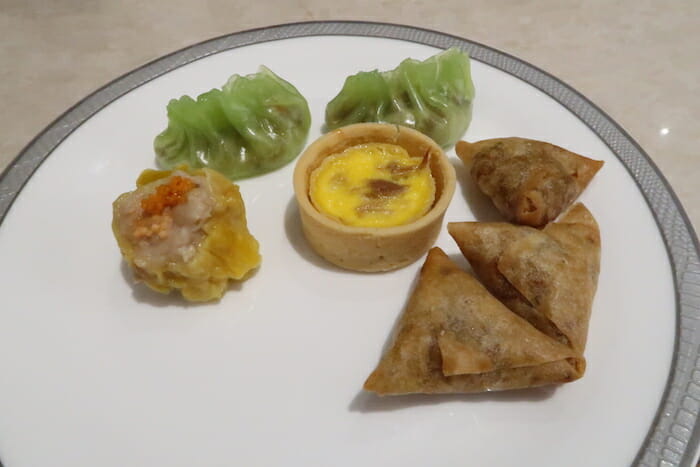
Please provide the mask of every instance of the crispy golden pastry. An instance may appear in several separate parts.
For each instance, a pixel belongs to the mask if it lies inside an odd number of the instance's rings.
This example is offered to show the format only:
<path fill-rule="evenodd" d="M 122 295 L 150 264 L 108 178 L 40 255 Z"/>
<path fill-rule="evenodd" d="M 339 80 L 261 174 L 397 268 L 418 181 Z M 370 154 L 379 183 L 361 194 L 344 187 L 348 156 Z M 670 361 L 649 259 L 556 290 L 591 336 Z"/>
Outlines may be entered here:
<path fill-rule="evenodd" d="M 570 346 L 576 353 L 582 354 L 585 348 L 592 304 L 596 290 L 600 264 L 600 234 L 596 221 L 586 207 L 579 203 L 574 206 L 557 222 L 550 224 L 541 231 L 525 226 L 516 226 L 505 223 L 489 223 L 465 222 L 448 224 L 448 230 L 471 265 L 477 276 L 493 294 L 514 312 L 521 316 L 542 332 Z"/>
<path fill-rule="evenodd" d="M 443 251 L 436 247 L 431 249 L 421 270 L 418 283 L 400 320 L 393 343 L 376 368 L 365 382 L 364 389 L 383 395 L 418 393 L 461 393 L 522 388 L 572 381 L 582 376 L 586 361 L 570 348 L 538 331 L 526 321 L 513 313 L 494 297 L 471 275 L 452 262 Z"/>
<path fill-rule="evenodd" d="M 464 163 L 471 166 L 470 175 L 481 191 L 489 197 L 495 206 L 510 222 L 537 227 L 545 225 L 554 219 L 574 202 L 602 166 L 604 162 L 590 159 L 549 143 L 521 138 L 512 137 L 485 140 L 472 143 L 461 141 L 456 144 L 456 153 Z"/>
<path fill-rule="evenodd" d="M 498 269 L 498 260 L 502 255 L 507 246 L 529 235 L 536 235 L 541 232 L 534 228 L 504 223 L 489 223 L 464 222 L 448 224 L 448 231 L 457 242 L 461 250 L 470 263 L 476 275 L 493 295 L 501 301 L 511 310 L 529 322 L 542 332 L 568 345 L 568 338 L 561 333 L 553 323 L 533 307 L 523 295 L 509 282 Z"/>
<path fill-rule="evenodd" d="M 360 123 L 336 129 L 323 136 L 310 145 L 299 158 L 294 173 L 293 184 L 303 232 L 309 244 L 319 255 L 337 266 L 354 271 L 371 272 L 388 271 L 407 266 L 422 257 L 434 243 L 442 227 L 443 217 L 454 193 L 456 182 L 455 170 L 438 144 L 416 130 L 391 124 L 369 123 Z M 401 225 L 379 227 L 348 225 L 319 211 L 311 195 L 311 187 L 314 172 L 322 165 L 324 160 L 351 148 L 369 143 L 391 144 L 404 148 L 411 158 L 423 159 L 429 167 L 434 186 L 433 200 L 429 209 L 418 218 Z M 370 189 L 371 197 L 383 190 Z M 382 202 L 375 205 L 386 209 L 386 205 Z M 398 166 L 399 172 L 407 168 Z M 372 206 L 366 203 L 363 210 Z M 385 186 L 384 191 L 392 191 Z"/>

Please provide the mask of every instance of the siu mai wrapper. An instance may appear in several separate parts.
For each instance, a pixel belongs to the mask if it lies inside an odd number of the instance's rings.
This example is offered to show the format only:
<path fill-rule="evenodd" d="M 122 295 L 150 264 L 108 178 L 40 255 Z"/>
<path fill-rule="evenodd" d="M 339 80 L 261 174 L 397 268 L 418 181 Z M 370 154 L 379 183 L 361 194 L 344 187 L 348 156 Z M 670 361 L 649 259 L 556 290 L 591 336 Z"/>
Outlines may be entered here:
<path fill-rule="evenodd" d="M 416 393 L 463 393 L 523 388 L 573 381 L 581 377 L 585 367 L 585 360 L 571 349 L 537 330 L 525 320 L 512 312 L 493 296 L 470 274 L 462 270 L 439 248 L 432 248 L 421 270 L 418 283 L 399 322 L 392 345 L 365 383 L 364 388 L 382 395 L 392 395 Z"/>
<path fill-rule="evenodd" d="M 473 143 L 462 141 L 458 142 L 455 149 L 457 154 L 464 163 L 471 167 L 470 172 L 472 178 L 480 190 L 491 199 L 494 205 L 509 222 L 537 227 L 543 226 L 553 220 L 576 200 L 603 164 L 602 161 L 593 160 L 549 143 L 521 138 L 512 137 L 483 140 Z"/>
<path fill-rule="evenodd" d="M 161 293 L 178 290 L 186 300 L 196 302 L 216 300 L 222 297 L 231 281 L 243 279 L 261 263 L 258 242 L 248 230 L 244 203 L 238 187 L 221 174 L 211 169 L 194 169 L 183 166 L 173 171 L 144 170 L 136 182 L 136 189 L 119 196 L 113 204 L 113 216 L 112 229 L 124 259 L 131 269 L 136 280 Z"/>

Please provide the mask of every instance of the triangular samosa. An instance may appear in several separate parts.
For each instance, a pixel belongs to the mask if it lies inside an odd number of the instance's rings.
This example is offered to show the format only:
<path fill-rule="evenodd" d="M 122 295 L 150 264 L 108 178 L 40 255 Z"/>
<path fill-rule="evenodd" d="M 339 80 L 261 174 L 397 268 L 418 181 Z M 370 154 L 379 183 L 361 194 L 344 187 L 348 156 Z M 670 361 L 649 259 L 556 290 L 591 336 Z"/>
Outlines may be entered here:
<path fill-rule="evenodd" d="M 364 385 L 365 389 L 379 394 L 438 393 L 460 393 L 523 388 L 572 381 L 582 376 L 586 362 L 568 347 L 540 332 L 523 319 L 513 313 L 494 297 L 470 274 L 464 271 L 451 261 L 443 251 L 436 247 L 431 249 L 421 270 L 418 282 L 400 320 L 393 343 Z"/>
<path fill-rule="evenodd" d="M 576 200 L 603 164 L 603 161 L 593 160 L 549 143 L 521 138 L 512 137 L 484 140 L 473 143 L 462 141 L 458 142 L 455 148 L 457 154 L 464 163 L 471 167 L 471 176 L 481 191 L 490 198 L 495 206 L 510 222 L 537 227 L 541 227 L 553 220 Z"/>
<path fill-rule="evenodd" d="M 600 234 L 596 221 L 584 205 L 579 203 L 563 216 L 559 222 L 551 223 L 541 231 L 528 227 L 502 223 L 465 222 L 448 224 L 448 230 L 471 265 L 477 276 L 494 295 L 513 311 L 527 320 L 542 332 L 570 346 L 575 352 L 582 354 L 585 347 L 592 304 L 596 290 L 600 264 Z"/>

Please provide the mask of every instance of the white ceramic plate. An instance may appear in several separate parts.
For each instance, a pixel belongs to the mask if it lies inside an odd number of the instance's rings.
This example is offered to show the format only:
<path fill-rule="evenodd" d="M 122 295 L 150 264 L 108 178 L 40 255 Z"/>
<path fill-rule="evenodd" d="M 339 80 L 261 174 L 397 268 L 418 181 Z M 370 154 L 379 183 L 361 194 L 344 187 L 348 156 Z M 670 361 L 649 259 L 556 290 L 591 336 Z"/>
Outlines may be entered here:
<path fill-rule="evenodd" d="M 606 117 L 567 86 L 516 59 L 460 39 L 411 28 L 354 23 L 313 23 L 265 29 L 221 38 L 172 55 L 119 79 L 70 111 L 30 145 L 0 181 L 0 216 L 7 211 L 0 228 L 0 456 L 6 467 L 51 466 L 452 466 L 461 465 L 618 466 L 662 459 L 668 444 L 653 451 L 654 431 L 666 416 L 656 412 L 672 395 L 664 393 L 672 366 L 681 358 L 673 351 L 678 335 L 679 291 L 664 236 L 656 222 L 653 197 L 612 140 L 637 147 L 622 132 L 605 134 Z M 118 194 L 131 189 L 140 170 L 154 166 L 153 137 L 167 125 L 165 106 L 170 98 L 220 87 L 232 73 L 249 74 L 264 64 L 294 84 L 310 103 L 313 121 L 309 142 L 319 136 L 326 102 L 339 91 L 345 77 L 360 70 L 393 68 L 405 57 L 423 59 L 452 44 L 470 49 L 477 96 L 466 140 L 515 135 L 548 141 L 607 162 L 581 198 L 599 220 L 602 237 L 602 266 L 586 353 L 588 369 L 584 379 L 558 388 L 459 396 L 375 397 L 360 388 L 374 366 L 409 293 L 422 260 L 398 272 L 373 275 L 344 272 L 327 265 L 310 251 L 301 233 L 291 184 L 293 163 L 273 173 L 240 182 L 251 230 L 262 244 L 262 269 L 215 304 L 192 306 L 132 284 L 110 230 L 111 204 Z M 460 183 L 445 221 L 494 219 L 493 210 L 473 189 L 460 163 L 450 150 Z M 457 258 L 458 250 L 444 229 L 436 244 Z M 693 418 L 676 460 L 692 446 Z M 561 102 L 557 91 L 584 104 Z M 683 217 L 671 193 L 672 208 Z M 692 247 L 695 238 L 684 219 Z"/>

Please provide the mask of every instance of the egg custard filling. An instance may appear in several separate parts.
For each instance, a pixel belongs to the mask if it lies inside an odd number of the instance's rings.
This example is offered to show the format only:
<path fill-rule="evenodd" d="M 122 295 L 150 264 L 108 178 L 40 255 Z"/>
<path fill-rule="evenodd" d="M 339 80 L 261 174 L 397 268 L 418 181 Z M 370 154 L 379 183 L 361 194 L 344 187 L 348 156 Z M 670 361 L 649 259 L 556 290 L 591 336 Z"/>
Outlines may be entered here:
<path fill-rule="evenodd" d="M 312 203 L 318 211 L 347 225 L 359 227 L 389 227 L 407 224 L 425 215 L 431 208 L 435 199 L 435 181 L 431 173 L 429 162 L 430 152 L 421 157 L 412 157 L 403 147 L 385 143 L 368 143 L 350 147 L 341 152 L 327 156 L 317 168 L 313 170 L 310 177 L 309 194 Z"/>

